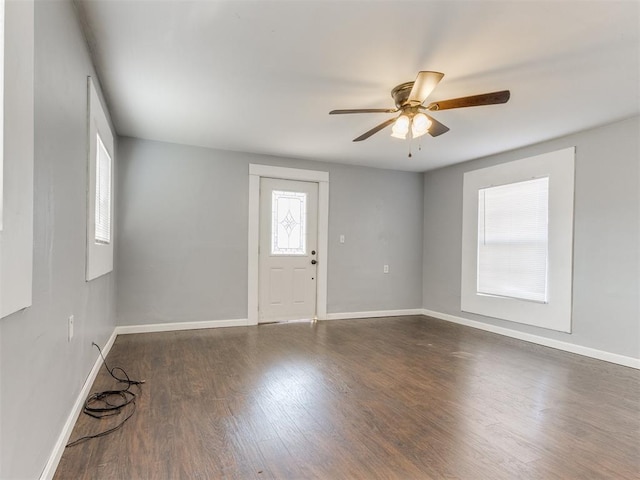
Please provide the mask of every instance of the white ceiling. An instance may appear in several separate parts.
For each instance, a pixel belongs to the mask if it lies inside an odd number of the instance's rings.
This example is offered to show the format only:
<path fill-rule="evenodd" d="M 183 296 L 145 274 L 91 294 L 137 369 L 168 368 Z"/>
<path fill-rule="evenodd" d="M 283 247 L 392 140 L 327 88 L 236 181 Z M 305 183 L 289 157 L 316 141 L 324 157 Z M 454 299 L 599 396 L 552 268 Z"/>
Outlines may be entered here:
<path fill-rule="evenodd" d="M 105 94 L 119 135 L 231 150 L 414 171 L 422 171 L 515 148 L 636 115 L 640 112 L 640 2 L 636 1 L 402 1 L 206 1 L 78 0 Z M 445 77 L 428 99 L 432 101 L 508 89 L 512 98 L 507 104 L 436 112 L 432 115 L 452 130 L 436 138 L 426 136 L 413 142 L 414 157 L 408 159 L 409 142 L 391 138 L 389 128 L 360 143 L 351 140 L 388 118 L 390 114 L 328 115 L 331 109 L 358 108 L 394 108 L 389 91 L 399 83 L 413 80 L 420 69 L 444 72 Z"/>

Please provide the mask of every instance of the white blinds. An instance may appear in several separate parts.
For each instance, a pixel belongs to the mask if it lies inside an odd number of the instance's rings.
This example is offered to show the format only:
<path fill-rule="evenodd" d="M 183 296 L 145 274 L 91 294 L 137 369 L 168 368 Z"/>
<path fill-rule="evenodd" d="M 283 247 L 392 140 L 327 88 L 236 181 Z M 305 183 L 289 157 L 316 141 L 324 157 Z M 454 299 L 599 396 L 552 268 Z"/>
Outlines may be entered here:
<path fill-rule="evenodd" d="M 522 299 L 547 303 L 548 229 L 549 178 L 545 177 L 516 183 L 480 189 L 478 203 L 478 264 L 477 293 L 482 294 Z"/>
<path fill-rule="evenodd" d="M 96 187 L 95 210 L 95 242 L 109 244 L 111 240 L 111 159 L 101 139 L 99 134 L 97 134 L 96 165 Z"/>

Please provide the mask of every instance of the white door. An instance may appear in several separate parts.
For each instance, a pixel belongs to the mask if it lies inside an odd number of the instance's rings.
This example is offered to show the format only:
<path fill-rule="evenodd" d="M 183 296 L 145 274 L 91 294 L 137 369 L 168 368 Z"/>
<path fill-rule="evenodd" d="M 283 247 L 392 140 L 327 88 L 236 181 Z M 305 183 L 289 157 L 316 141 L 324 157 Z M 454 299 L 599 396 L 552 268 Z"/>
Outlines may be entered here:
<path fill-rule="evenodd" d="M 279 321 L 316 318 L 317 229 L 318 183 L 266 178 L 261 178 L 260 189 L 260 234 L 259 257 L 259 323 Z"/>

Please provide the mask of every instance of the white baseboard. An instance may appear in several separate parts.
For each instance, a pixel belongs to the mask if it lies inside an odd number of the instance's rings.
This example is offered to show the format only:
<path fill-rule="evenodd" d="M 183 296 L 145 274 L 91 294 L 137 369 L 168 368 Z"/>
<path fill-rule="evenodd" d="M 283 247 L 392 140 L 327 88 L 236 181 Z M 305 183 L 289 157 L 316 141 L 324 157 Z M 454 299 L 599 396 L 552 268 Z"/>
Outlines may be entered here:
<path fill-rule="evenodd" d="M 337 313 L 327 313 L 325 320 L 334 320 L 419 315 L 427 316 L 483 330 L 541 345 L 633 368 L 640 369 L 640 359 L 621 355 L 514 330 L 426 309 L 404 309 L 396 310 Z M 54 475 L 76 422 L 82 410 L 85 398 L 89 395 L 91 387 L 102 365 L 102 359 L 98 356 L 92 370 L 88 375 L 55 445 L 47 463 L 41 475 L 39 480 L 51 480 Z M 247 319 L 233 319 L 192 322 L 181 322 L 160 324 L 117 326 L 102 350 L 106 358 L 118 334 L 124 334 L 145 333 L 225 327 L 244 326 L 250 325 Z"/>
<path fill-rule="evenodd" d="M 40 476 L 40 480 L 50 480 L 53 478 L 58 465 L 63 454 L 77 420 L 83 408 L 85 400 L 90 393 L 90 390 L 96 377 L 103 364 L 102 359 L 99 354 L 92 369 L 87 377 L 57 440 L 47 463 L 43 471 Z M 114 343 L 117 336 L 115 329 L 106 343 L 101 349 L 104 356 L 106 357 Z"/>
<path fill-rule="evenodd" d="M 640 370 L 640 359 L 608 352 L 558 340 L 548 338 L 533 334 L 518 331 L 481 322 L 439 312 L 423 309 L 421 314 L 428 316 L 447 321 L 491 332 L 529 342 L 577 354 Z"/>
<path fill-rule="evenodd" d="M 372 318 L 400 316 L 417 315 L 423 315 L 423 309 L 403 309 L 401 310 L 391 310 L 379 311 L 357 312 L 335 313 L 328 313 L 325 318 L 318 320 L 338 320 L 349 319 Z"/>
<path fill-rule="evenodd" d="M 228 327 L 245 326 L 249 325 L 248 319 L 232 319 L 230 320 L 215 320 L 207 321 L 181 322 L 154 324 L 121 326 L 116 327 L 115 332 L 117 335 L 124 334 L 149 333 L 160 332 L 186 330 L 202 329 Z"/>
<path fill-rule="evenodd" d="M 84 405 L 84 401 L 90 393 L 91 388 L 103 363 L 99 355 L 91 371 L 87 377 L 58 438 L 46 465 L 40 476 L 40 480 L 48 480 L 52 479 L 71 435 L 72 431 Z M 239 326 L 248 326 L 248 319 L 235 319 L 233 320 L 221 320 L 192 322 L 123 326 L 117 326 L 112 334 L 102 349 L 103 354 L 106 358 L 117 336 L 123 334 L 143 333 L 198 329 Z"/>

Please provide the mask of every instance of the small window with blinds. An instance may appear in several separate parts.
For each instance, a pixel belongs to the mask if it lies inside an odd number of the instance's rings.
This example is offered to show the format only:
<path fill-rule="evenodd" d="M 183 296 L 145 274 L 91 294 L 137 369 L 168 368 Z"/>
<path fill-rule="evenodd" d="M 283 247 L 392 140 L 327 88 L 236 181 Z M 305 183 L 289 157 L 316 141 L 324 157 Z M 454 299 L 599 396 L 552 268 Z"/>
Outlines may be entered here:
<path fill-rule="evenodd" d="M 111 243 L 111 200 L 112 180 L 111 182 L 112 163 L 111 158 L 101 139 L 99 134 L 97 134 L 96 165 L 95 228 L 95 239 L 96 243 L 107 244 Z"/>
<path fill-rule="evenodd" d="M 477 268 L 477 294 L 490 295 L 547 303 L 548 231 L 549 179 L 545 177 L 526 181 L 479 189 L 478 194 L 478 237 Z"/>
<path fill-rule="evenodd" d="M 89 281 L 113 271 L 114 226 L 115 222 L 113 205 L 114 188 L 116 180 L 113 176 L 116 161 L 114 139 L 106 111 L 103 107 L 93 79 L 88 77 L 88 88 L 89 111 L 88 120 L 88 141 L 89 145 L 87 159 L 88 165 L 87 190 L 86 269 L 86 280 Z"/>

